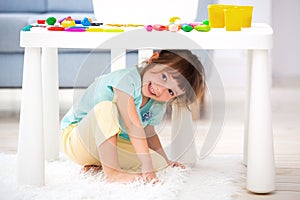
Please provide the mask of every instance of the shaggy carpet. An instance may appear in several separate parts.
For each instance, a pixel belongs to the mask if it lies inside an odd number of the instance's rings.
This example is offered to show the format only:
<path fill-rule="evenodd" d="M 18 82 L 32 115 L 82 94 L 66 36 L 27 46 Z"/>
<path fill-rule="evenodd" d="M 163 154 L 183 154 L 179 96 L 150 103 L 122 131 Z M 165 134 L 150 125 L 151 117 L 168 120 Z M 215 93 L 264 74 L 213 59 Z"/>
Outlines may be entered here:
<path fill-rule="evenodd" d="M 66 200 L 89 199 L 108 200 L 112 199 L 123 200 L 152 200 L 156 199 L 163 200 L 186 199 L 224 200 L 229 199 L 239 190 L 234 182 L 239 178 L 241 173 L 242 167 L 240 163 L 242 157 L 234 156 L 210 156 L 203 160 L 199 160 L 195 167 L 183 170 L 178 168 L 168 168 L 157 173 L 161 183 L 155 185 L 142 183 L 137 181 L 133 183 L 128 184 L 108 183 L 103 180 L 103 174 L 99 173 L 96 175 L 80 173 L 81 167 L 71 162 L 63 156 L 58 160 L 51 162 L 46 162 L 45 168 L 46 174 L 46 185 L 41 187 L 23 186 L 19 186 L 16 182 L 16 155 L 2 153 L 0 156 L 0 199 L 4 200 L 19 199 L 31 200 L 34 199 L 41 200 L 45 199 Z"/>

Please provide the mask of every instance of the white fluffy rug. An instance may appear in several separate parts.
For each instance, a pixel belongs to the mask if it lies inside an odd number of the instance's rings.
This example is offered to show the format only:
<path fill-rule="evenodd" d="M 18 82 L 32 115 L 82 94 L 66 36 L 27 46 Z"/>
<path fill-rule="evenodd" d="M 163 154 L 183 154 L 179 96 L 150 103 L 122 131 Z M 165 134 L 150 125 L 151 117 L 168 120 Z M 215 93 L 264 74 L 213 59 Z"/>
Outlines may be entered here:
<path fill-rule="evenodd" d="M 158 199 L 164 200 L 183 199 L 228 200 L 237 193 L 237 186 L 234 185 L 235 180 L 240 178 L 242 168 L 240 163 L 242 157 L 232 156 L 211 156 L 203 160 L 199 160 L 197 164 L 194 168 L 183 170 L 176 168 L 169 168 L 158 173 L 159 177 L 164 183 L 154 185 L 146 184 L 146 185 L 136 182 L 127 185 L 114 183 L 112 184 L 105 183 L 101 173 L 95 176 L 79 174 L 81 167 L 69 161 L 63 157 L 59 161 L 49 162 L 46 163 L 46 186 L 40 187 L 18 186 L 16 182 L 16 156 L 9 154 L 0 154 L 0 199 L 6 200 L 17 199 L 39 199 L 71 200 L 84 199 L 94 199 L 107 200 L 111 199 L 122 200 L 150 200 Z"/>

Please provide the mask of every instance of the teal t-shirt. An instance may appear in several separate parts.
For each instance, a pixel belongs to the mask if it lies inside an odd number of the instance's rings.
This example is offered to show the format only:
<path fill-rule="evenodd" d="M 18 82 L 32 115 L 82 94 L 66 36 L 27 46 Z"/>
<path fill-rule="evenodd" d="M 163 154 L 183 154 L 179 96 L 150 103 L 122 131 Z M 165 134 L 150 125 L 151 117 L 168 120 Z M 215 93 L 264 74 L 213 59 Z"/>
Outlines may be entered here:
<path fill-rule="evenodd" d="M 133 97 L 136 108 L 143 127 L 150 125 L 156 125 L 160 123 L 165 113 L 166 109 L 166 102 L 158 102 L 151 99 L 147 102 L 147 104 L 140 108 L 142 101 L 142 95 L 141 91 L 142 85 L 140 73 L 138 68 L 135 67 L 123 69 L 103 75 L 95 79 L 95 80 L 87 89 L 81 97 L 73 106 L 67 113 L 63 118 L 61 122 L 61 128 L 64 129 L 68 127 L 69 125 L 78 123 L 92 110 L 95 105 L 102 101 L 112 101 L 114 96 L 113 88 L 116 88 L 128 94 Z M 120 116 L 120 122 L 121 130 L 120 137 L 129 140 L 129 137 L 125 129 L 123 121 Z"/>

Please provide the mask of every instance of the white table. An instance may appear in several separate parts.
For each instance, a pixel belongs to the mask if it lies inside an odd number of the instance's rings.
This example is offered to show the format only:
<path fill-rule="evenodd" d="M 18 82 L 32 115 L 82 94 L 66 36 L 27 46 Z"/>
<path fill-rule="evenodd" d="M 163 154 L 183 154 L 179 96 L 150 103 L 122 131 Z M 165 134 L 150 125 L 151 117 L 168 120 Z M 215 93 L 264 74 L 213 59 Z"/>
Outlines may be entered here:
<path fill-rule="evenodd" d="M 223 29 L 212 29 L 209 33 L 195 31 L 188 33 L 180 32 L 171 34 L 186 38 L 185 42 L 168 40 L 170 32 L 147 32 L 143 30 L 138 30 L 138 36 L 134 40 L 118 39 L 114 42 L 107 42 L 121 34 L 125 35 L 129 32 L 119 33 L 104 33 L 86 32 L 82 33 L 58 32 L 51 32 L 41 28 L 36 28 L 31 32 L 20 32 L 20 47 L 25 47 L 23 80 L 18 153 L 17 179 L 20 184 L 39 185 L 45 185 L 44 158 L 49 160 L 57 158 L 59 150 L 58 79 L 58 48 L 84 48 L 93 49 L 98 48 L 111 49 L 112 61 L 116 57 L 124 53 L 126 49 L 136 49 L 140 47 L 157 47 L 169 49 L 199 49 L 199 45 L 204 49 L 248 49 L 249 65 L 246 108 L 244 161 L 247 166 L 247 190 L 258 193 L 267 193 L 275 190 L 275 175 L 270 101 L 269 59 L 268 52 L 272 47 L 273 29 L 265 24 L 254 24 L 252 28 L 245 29 L 240 32 L 227 32 Z M 112 71 L 120 67 L 124 67 L 125 59 L 123 58 L 112 64 Z M 191 120 L 189 113 L 185 113 L 186 124 Z M 139 51 L 141 57 L 147 51 Z M 164 41 L 159 40 L 164 37 Z"/>

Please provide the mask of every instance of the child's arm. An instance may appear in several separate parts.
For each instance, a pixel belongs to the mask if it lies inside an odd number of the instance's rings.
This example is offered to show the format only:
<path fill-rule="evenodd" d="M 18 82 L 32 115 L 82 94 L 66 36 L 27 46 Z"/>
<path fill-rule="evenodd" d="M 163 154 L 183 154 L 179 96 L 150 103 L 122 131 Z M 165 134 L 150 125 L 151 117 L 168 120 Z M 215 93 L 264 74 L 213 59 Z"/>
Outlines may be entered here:
<path fill-rule="evenodd" d="M 155 130 L 154 126 L 150 125 L 149 125 L 145 127 L 145 130 L 147 138 L 149 148 L 150 148 L 158 153 L 164 158 L 165 158 L 166 162 L 173 167 L 179 167 L 184 169 L 186 167 L 182 164 L 177 162 L 173 162 L 169 160 L 162 146 L 159 138 Z"/>
<path fill-rule="evenodd" d="M 151 181 L 151 180 L 156 178 L 156 176 L 153 169 L 152 160 L 150 156 L 145 132 L 143 127 L 138 116 L 136 108 L 134 102 L 133 97 L 126 93 L 114 88 L 114 91 L 117 96 L 117 100 L 116 103 L 120 114 L 123 120 L 126 130 L 128 133 L 131 142 L 135 150 L 138 157 L 142 164 L 142 172 L 146 177 L 147 181 Z"/>

